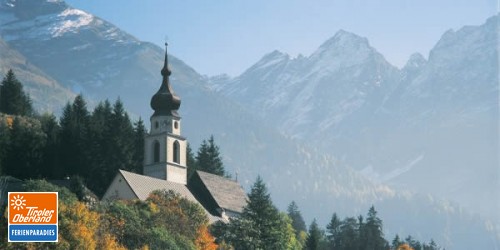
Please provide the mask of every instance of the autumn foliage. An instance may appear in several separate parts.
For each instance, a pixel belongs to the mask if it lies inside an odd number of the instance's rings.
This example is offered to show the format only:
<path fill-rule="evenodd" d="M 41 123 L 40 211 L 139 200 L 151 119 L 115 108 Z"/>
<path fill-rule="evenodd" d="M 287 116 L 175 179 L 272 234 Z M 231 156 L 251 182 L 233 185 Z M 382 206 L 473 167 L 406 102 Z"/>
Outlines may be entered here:
<path fill-rule="evenodd" d="M 213 250 L 217 249 L 214 238 L 208 231 L 208 220 L 203 209 L 197 204 L 193 203 L 171 191 L 156 191 L 145 201 L 134 200 L 130 201 L 116 201 L 94 205 L 90 205 L 78 200 L 75 194 L 66 189 L 55 186 L 40 180 L 26 182 L 25 187 L 26 191 L 54 191 L 59 193 L 59 243 L 8 243 L 5 233 L 7 229 L 6 220 L 2 220 L 0 249 L 134 249 L 202 249 Z"/>
<path fill-rule="evenodd" d="M 414 250 L 413 248 L 409 246 L 410 245 L 406 243 L 401 245 L 400 245 L 397 250 Z"/>
<path fill-rule="evenodd" d="M 197 233 L 197 237 L 195 240 L 195 245 L 197 249 L 202 250 L 217 250 L 217 245 L 213 242 L 215 242 L 215 238 L 209 233 L 207 226 L 203 225 L 199 229 Z"/>

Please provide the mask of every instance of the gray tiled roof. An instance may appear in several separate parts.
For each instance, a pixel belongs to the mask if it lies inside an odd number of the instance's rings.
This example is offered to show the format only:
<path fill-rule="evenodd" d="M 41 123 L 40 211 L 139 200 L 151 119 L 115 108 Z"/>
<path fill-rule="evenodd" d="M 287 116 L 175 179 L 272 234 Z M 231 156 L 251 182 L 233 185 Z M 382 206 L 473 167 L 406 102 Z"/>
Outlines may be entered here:
<path fill-rule="evenodd" d="M 148 197 L 150 193 L 156 190 L 170 190 L 174 191 L 189 200 L 200 205 L 203 209 L 203 207 L 193 195 L 185 185 L 151 177 L 130 172 L 122 170 L 119 170 L 121 174 L 136 195 L 140 200 L 144 200 Z M 223 219 L 219 217 L 213 215 L 204 209 L 209 219 L 210 223 Z"/>
<path fill-rule="evenodd" d="M 224 177 L 200 171 L 197 172 L 202 181 L 212 195 L 215 200 L 220 207 L 225 209 L 230 210 L 241 213 L 243 211 L 243 207 L 247 205 L 246 200 L 247 197 L 245 192 L 238 182 L 228 179 Z"/>

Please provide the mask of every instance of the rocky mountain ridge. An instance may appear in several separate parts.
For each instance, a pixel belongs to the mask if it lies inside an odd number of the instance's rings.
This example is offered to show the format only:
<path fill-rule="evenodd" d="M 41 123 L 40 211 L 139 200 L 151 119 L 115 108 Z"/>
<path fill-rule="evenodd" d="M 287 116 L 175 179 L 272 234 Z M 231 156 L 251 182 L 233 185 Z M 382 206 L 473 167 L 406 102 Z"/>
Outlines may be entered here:
<path fill-rule="evenodd" d="M 382 168 L 380 164 L 372 164 L 371 173 L 365 163 L 379 161 L 379 151 L 390 153 L 398 149 L 407 137 L 406 131 L 386 131 L 384 127 L 399 128 L 413 120 L 399 119 L 400 113 L 394 111 L 407 96 L 407 89 L 422 85 L 412 82 L 423 79 L 422 72 L 428 72 L 430 62 L 416 56 L 409 63 L 405 73 L 392 66 L 368 43 L 367 39 L 345 31 L 340 31 L 311 56 L 292 58 L 275 50 L 236 79 L 222 76 L 208 79 L 173 56 L 169 58 L 173 73 L 171 78 L 174 89 L 182 99 L 180 113 L 183 118 L 183 133 L 194 147 L 213 133 L 221 148 L 227 168 L 246 188 L 254 181 L 257 174 L 263 176 L 269 186 L 275 201 L 282 209 L 294 198 L 309 221 L 314 217 L 326 223 L 333 211 L 338 212 L 341 216 L 364 212 L 371 204 L 375 204 L 384 219 L 388 235 L 398 234 L 413 234 L 424 240 L 431 238 L 454 249 L 467 249 L 482 241 L 486 248 L 497 242 L 492 226 L 486 227 L 483 220 L 473 216 L 458 205 L 428 196 L 402 190 L 409 181 L 420 182 L 424 177 L 411 171 L 424 168 L 416 166 L 429 157 L 419 144 L 396 158 L 386 159 L 390 164 L 399 159 L 403 166 Z M 148 103 L 160 84 L 164 50 L 150 43 L 140 41 L 117 27 L 89 13 L 75 9 L 61 1 L 3 0 L 0 10 L 0 36 L 32 65 L 74 93 L 83 93 L 88 99 L 97 100 L 121 98 L 128 110 L 147 119 L 152 113 Z M 467 239 L 461 238 L 463 228 L 472 229 L 479 233 Z M 401 73 L 412 79 L 410 84 L 400 83 Z M 50 97 L 52 93 L 40 93 L 35 96 L 41 99 Z M 353 161 L 352 151 L 361 156 L 359 161 Z M 411 110 L 413 106 L 409 104 L 401 108 Z M 348 165 L 359 168 L 367 171 L 356 171 Z M 408 218 L 402 227 L 400 218 Z M 425 220 L 427 227 L 418 226 Z M 413 127 L 420 128 L 418 121 Z M 439 172 L 436 176 L 448 174 Z M 418 177 L 411 181 L 411 175 Z M 401 178 L 401 183 L 393 182 Z"/>

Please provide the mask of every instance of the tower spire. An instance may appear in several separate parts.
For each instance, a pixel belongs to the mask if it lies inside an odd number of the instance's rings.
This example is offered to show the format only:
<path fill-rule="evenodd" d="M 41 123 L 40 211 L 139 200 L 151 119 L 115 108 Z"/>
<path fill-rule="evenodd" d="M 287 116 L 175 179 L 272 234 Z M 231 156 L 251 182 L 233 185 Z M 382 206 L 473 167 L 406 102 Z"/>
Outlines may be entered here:
<path fill-rule="evenodd" d="M 164 65 L 161 71 L 161 73 L 164 78 L 167 77 L 167 78 L 171 75 L 171 71 L 168 65 L 168 51 L 167 53 L 168 44 L 169 43 L 165 42 L 165 54 Z"/>
<path fill-rule="evenodd" d="M 171 76 L 171 71 L 169 67 L 168 60 L 168 54 L 167 49 L 168 43 L 165 43 L 165 54 L 164 65 L 161 71 L 163 78 L 160 88 L 155 95 L 154 94 L 151 100 L 151 106 L 154 111 L 153 116 L 164 115 L 179 117 L 177 110 L 179 109 L 181 101 L 179 97 L 175 94 L 172 88 L 169 79 L 170 74 Z"/>

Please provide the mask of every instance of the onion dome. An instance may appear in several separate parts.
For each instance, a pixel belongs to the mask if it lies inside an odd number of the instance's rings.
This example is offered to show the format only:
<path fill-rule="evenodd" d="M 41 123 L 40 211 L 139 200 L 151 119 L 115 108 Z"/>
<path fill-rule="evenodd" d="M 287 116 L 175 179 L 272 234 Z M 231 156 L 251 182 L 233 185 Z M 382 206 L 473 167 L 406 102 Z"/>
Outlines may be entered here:
<path fill-rule="evenodd" d="M 167 115 L 170 116 L 179 117 L 177 110 L 179 109 L 181 102 L 180 98 L 175 94 L 170 84 L 169 77 L 171 75 L 171 71 L 168 65 L 167 44 L 165 42 L 166 48 L 164 66 L 161 72 L 163 78 L 162 83 L 160 88 L 157 92 L 152 98 L 150 103 L 152 108 L 155 112 L 154 112 L 153 116 Z"/>

